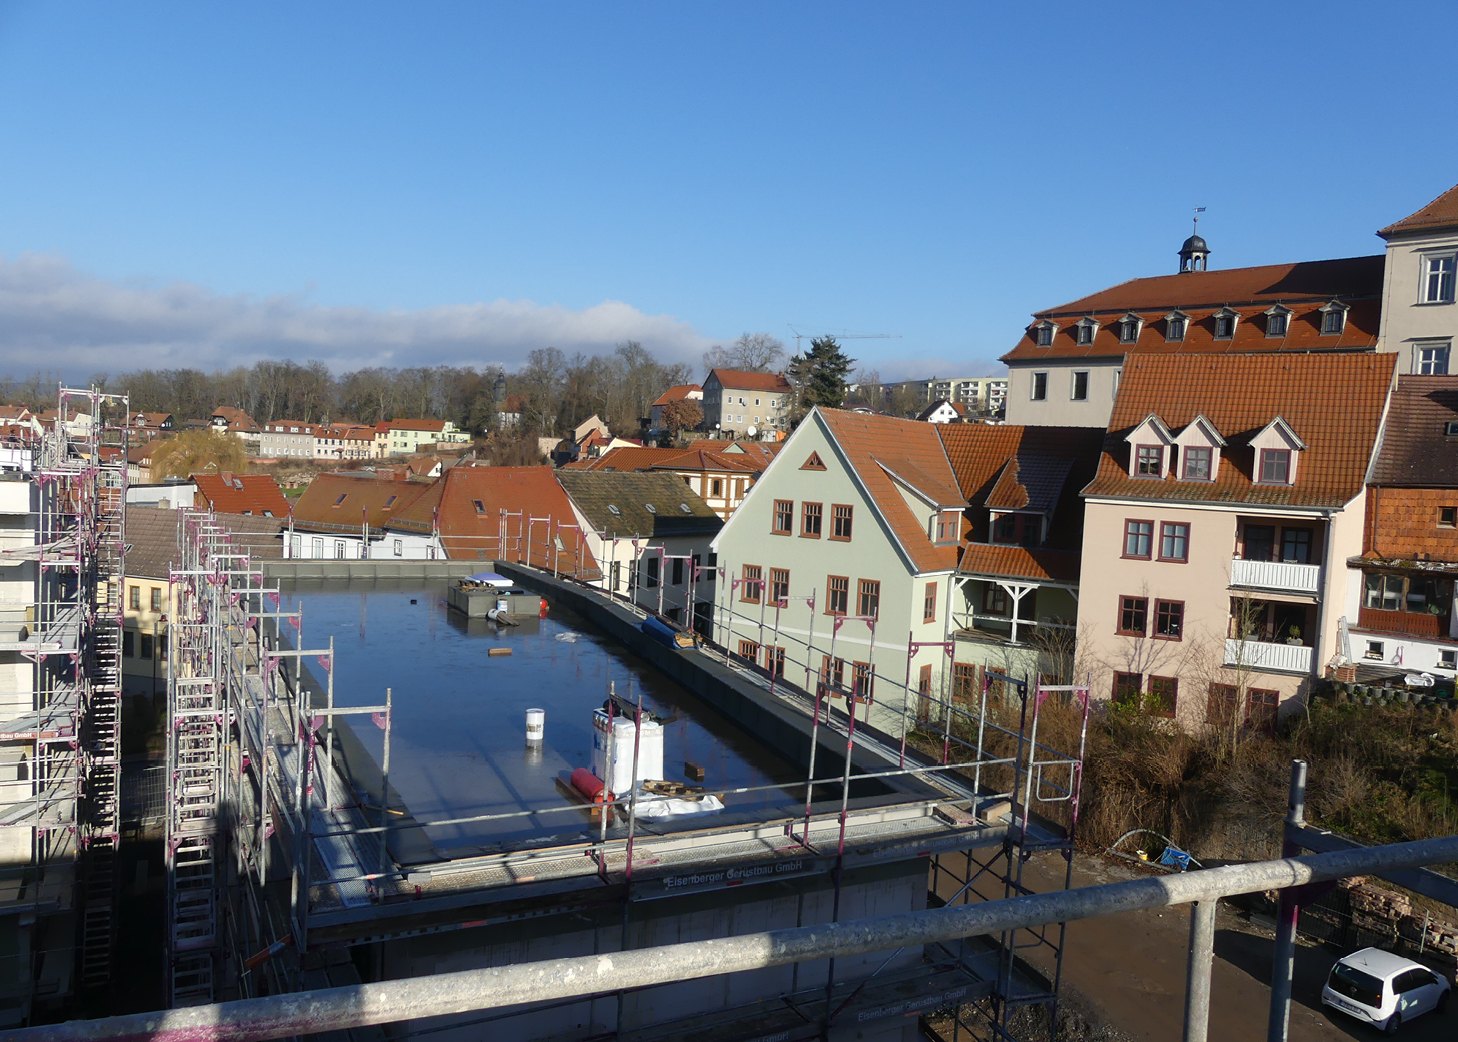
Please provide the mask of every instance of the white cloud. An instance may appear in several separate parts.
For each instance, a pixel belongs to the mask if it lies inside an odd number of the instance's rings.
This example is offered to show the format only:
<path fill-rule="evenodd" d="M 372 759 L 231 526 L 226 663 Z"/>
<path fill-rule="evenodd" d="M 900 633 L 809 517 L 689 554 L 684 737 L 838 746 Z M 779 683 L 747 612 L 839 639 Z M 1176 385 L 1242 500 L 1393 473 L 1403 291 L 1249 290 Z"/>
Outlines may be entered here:
<path fill-rule="evenodd" d="M 0 258 L 0 371 L 22 376 L 40 370 L 81 376 L 100 371 L 115 373 L 142 368 L 229 368 L 265 359 L 319 359 L 337 371 L 376 365 L 400 367 L 431 364 L 482 365 L 493 361 L 515 369 L 535 347 L 555 346 L 568 355 L 604 353 L 623 340 L 638 340 L 663 361 L 695 363 L 710 343 L 687 323 L 668 315 L 648 315 L 625 303 L 610 300 L 581 310 L 524 301 L 499 301 L 388 311 L 311 304 L 299 296 L 220 295 L 188 282 L 159 287 L 123 285 L 81 273 L 60 257 L 27 253 L 12 261 Z"/>

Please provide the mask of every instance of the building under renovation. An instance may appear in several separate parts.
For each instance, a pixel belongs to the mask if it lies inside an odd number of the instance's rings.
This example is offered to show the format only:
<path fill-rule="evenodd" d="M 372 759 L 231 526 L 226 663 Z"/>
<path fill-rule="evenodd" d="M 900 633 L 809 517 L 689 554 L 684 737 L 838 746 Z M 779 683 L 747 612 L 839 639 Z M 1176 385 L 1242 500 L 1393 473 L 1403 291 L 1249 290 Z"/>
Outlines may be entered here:
<path fill-rule="evenodd" d="M 11 436 L 0 449 L 0 714 L 0 1004 L 0 1026 L 17 1026 L 40 1012 L 53 1017 L 87 989 L 106 985 L 112 970 L 119 807 L 122 596 L 124 569 L 125 434 L 126 398 L 62 388 L 55 422 L 40 432 Z"/>
<path fill-rule="evenodd" d="M 531 566 L 498 561 L 494 568 L 549 601 L 549 616 L 514 627 L 449 614 L 439 593 L 350 594 L 338 610 L 357 613 L 358 637 L 336 651 L 338 629 L 321 624 L 203 513 L 183 514 L 168 676 L 168 910 L 170 998 L 177 1005 L 586 954 L 919 909 L 934 901 L 957 903 L 1017 894 L 1028 855 L 1069 852 L 1077 804 L 1080 749 L 1058 751 L 1039 739 L 1040 721 L 1056 708 L 1078 738 L 1088 710 L 1085 688 L 1037 688 L 989 670 L 975 693 L 878 684 L 874 720 L 866 698 L 818 670 L 819 651 L 790 648 L 777 670 L 758 670 L 711 646 L 664 637 L 638 608 Z M 389 1035 L 503 1039 L 676 1038 L 914 1038 L 933 1015 L 954 1036 L 1001 1037 L 1018 1006 L 1056 1003 L 1056 978 L 1034 975 L 1012 953 L 1040 945 L 1058 959 L 1060 929 L 672 984 L 565 1002 L 393 1026 Z M 670 685 L 679 694 L 648 699 L 585 664 L 587 644 L 636 664 L 643 686 Z M 384 681 L 390 661 L 407 662 L 431 694 L 411 701 Z M 486 672 L 486 662 L 516 663 L 516 674 Z M 352 672 L 351 655 L 380 656 Z M 941 660 L 945 646 L 910 649 Z"/>

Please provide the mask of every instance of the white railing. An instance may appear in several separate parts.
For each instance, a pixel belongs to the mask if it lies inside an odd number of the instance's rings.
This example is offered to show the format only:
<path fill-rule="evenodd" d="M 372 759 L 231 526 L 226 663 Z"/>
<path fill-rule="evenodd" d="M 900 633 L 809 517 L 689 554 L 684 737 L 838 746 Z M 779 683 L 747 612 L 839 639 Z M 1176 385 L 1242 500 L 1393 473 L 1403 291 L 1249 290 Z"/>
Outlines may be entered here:
<path fill-rule="evenodd" d="M 1318 593 L 1320 581 L 1320 565 L 1250 560 L 1237 558 L 1232 560 L 1230 585 L 1236 586 L 1314 595 Z"/>
<path fill-rule="evenodd" d="M 1225 643 L 1225 666 L 1230 667 L 1275 671 L 1305 675 L 1311 672 L 1314 649 L 1307 646 L 1227 639 Z"/>

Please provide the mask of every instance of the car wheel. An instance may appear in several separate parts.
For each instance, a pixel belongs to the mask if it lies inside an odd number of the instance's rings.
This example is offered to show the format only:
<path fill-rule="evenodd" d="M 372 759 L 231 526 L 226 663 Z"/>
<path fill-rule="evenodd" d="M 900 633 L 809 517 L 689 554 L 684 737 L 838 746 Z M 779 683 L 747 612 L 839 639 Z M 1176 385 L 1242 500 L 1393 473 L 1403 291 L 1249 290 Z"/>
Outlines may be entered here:
<path fill-rule="evenodd" d="M 1440 1013 L 1445 1013 L 1449 1002 L 1450 990 L 1445 990 L 1440 994 L 1435 1007 L 1436 1011 Z"/>
<path fill-rule="evenodd" d="M 1401 1013 L 1394 1013 L 1386 1022 L 1383 1027 L 1384 1033 L 1388 1035 L 1395 1035 L 1401 1024 Z"/>

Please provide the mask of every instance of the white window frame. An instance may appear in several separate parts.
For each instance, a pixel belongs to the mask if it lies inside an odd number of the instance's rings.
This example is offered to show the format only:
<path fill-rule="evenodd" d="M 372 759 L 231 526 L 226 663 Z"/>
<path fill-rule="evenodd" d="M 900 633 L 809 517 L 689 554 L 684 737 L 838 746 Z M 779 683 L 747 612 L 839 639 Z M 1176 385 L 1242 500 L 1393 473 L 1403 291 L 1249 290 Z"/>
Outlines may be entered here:
<path fill-rule="evenodd" d="M 1129 313 L 1119 320 L 1119 340 L 1121 344 L 1137 344 L 1142 331 L 1143 319 L 1135 314 Z M 1126 337 L 1126 333 L 1132 325 L 1132 335 Z"/>
<path fill-rule="evenodd" d="M 1289 335 L 1291 320 L 1294 314 L 1290 309 L 1278 304 L 1265 311 L 1267 322 L 1266 334 L 1267 338 L 1284 338 Z M 1282 328 L 1278 333 L 1272 330 L 1275 319 L 1281 319 Z"/>
<path fill-rule="evenodd" d="M 1035 324 L 1033 328 L 1033 335 L 1034 345 L 1040 347 L 1051 347 L 1057 331 L 1056 324 L 1049 320 L 1044 320 Z"/>
<path fill-rule="evenodd" d="M 1458 251 L 1448 250 L 1420 254 L 1419 304 L 1452 304 L 1458 296 Z M 1442 295 L 1441 280 L 1438 296 L 1429 295 L 1429 286 L 1433 273 L 1431 269 L 1433 263 L 1448 260 L 1447 285 L 1446 296 Z"/>
<path fill-rule="evenodd" d="M 1098 321 L 1090 317 L 1084 317 L 1075 324 L 1075 343 L 1080 346 L 1088 346 L 1093 344 L 1100 326 Z"/>
<path fill-rule="evenodd" d="M 1447 375 L 1451 372 L 1452 350 L 1452 340 L 1415 341 L 1412 348 L 1412 372 L 1416 375 Z"/>
<path fill-rule="evenodd" d="M 1046 371 L 1036 371 L 1030 374 L 1030 400 L 1035 401 L 1047 401 L 1047 385 L 1049 373 Z M 1043 379 L 1043 393 L 1039 396 L 1038 389 L 1038 379 L 1041 375 Z"/>
<path fill-rule="evenodd" d="M 1070 401 L 1089 401 L 1089 394 L 1091 378 L 1091 372 L 1087 370 L 1072 370 L 1070 377 Z M 1078 378 L 1081 374 L 1084 378 L 1083 396 L 1078 396 Z"/>
<path fill-rule="evenodd" d="M 1226 307 L 1217 311 L 1211 316 L 1214 336 L 1215 340 L 1233 340 L 1237 332 L 1241 314 L 1233 309 Z M 1219 335 L 1219 323 L 1222 318 L 1228 318 L 1230 322 L 1230 332 L 1228 336 Z"/>
<path fill-rule="evenodd" d="M 1187 314 L 1179 310 L 1175 310 L 1165 316 L 1165 342 L 1182 342 L 1187 338 L 1189 329 L 1190 319 Z M 1171 336 L 1171 327 L 1177 320 L 1180 324 L 1179 336 Z"/>
<path fill-rule="evenodd" d="M 1336 301 L 1332 301 L 1318 309 L 1322 317 L 1319 329 L 1319 335 L 1326 336 L 1341 336 L 1344 332 L 1349 306 Z M 1336 330 L 1330 330 L 1326 329 L 1328 321 L 1332 316 L 1336 317 Z"/>

